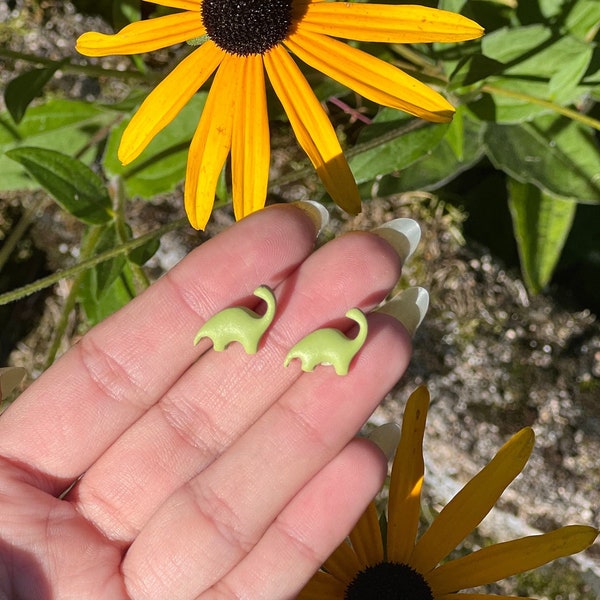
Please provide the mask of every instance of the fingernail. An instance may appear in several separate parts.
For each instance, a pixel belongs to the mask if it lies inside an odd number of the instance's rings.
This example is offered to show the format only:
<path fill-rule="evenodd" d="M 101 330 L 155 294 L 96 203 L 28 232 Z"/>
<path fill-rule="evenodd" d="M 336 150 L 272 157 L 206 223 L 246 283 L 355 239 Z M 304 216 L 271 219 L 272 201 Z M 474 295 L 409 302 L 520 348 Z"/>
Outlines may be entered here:
<path fill-rule="evenodd" d="M 17 386 L 22 381 L 26 374 L 26 369 L 19 367 L 4 367 L 0 369 L 0 400 L 7 397 Z"/>
<path fill-rule="evenodd" d="M 375 312 L 391 315 L 399 321 L 407 330 L 412 338 L 422 322 L 427 312 L 429 304 L 429 294 L 423 287 L 412 287 L 404 290 L 397 295 L 391 300 L 382 306 L 378 308 Z"/>
<path fill-rule="evenodd" d="M 310 217 L 314 224 L 318 235 L 328 223 L 330 218 L 329 213 L 323 205 L 315 201 L 303 200 L 301 201 L 296 201 L 289 203 L 292 205 L 302 210 Z"/>
<path fill-rule="evenodd" d="M 400 426 L 395 423 L 387 423 L 372 430 L 367 436 L 369 440 L 376 444 L 385 455 L 389 461 L 393 458 L 400 440 L 401 430 Z"/>
<path fill-rule="evenodd" d="M 421 228 L 415 220 L 408 218 L 398 218 L 385 223 L 372 230 L 372 232 L 386 240 L 394 249 L 400 257 L 403 263 L 413 254 L 420 240 L 421 234 Z"/>

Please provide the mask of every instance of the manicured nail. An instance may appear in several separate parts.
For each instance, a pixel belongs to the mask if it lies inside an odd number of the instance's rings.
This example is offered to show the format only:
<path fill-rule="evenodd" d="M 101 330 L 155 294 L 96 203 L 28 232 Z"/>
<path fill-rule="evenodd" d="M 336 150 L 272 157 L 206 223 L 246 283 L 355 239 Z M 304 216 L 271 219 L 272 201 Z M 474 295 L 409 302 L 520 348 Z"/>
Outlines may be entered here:
<path fill-rule="evenodd" d="M 394 249 L 400 257 L 403 263 L 413 254 L 420 240 L 421 234 L 421 230 L 417 222 L 409 218 L 398 218 L 385 223 L 372 230 L 372 232 L 386 240 Z"/>
<path fill-rule="evenodd" d="M 328 224 L 330 216 L 325 206 L 315 201 L 299 201 L 291 202 L 290 204 L 302 210 L 310 217 L 314 224 L 318 235 L 327 224 Z"/>
<path fill-rule="evenodd" d="M 400 426 L 395 423 L 387 423 L 372 430 L 367 436 L 369 440 L 376 444 L 385 455 L 389 461 L 393 458 L 400 440 L 401 430 Z"/>
<path fill-rule="evenodd" d="M 412 287 L 404 290 L 397 295 L 391 300 L 382 306 L 378 308 L 375 312 L 391 315 L 401 323 L 413 337 L 417 329 L 422 322 L 428 309 L 429 303 L 429 294 L 423 287 Z"/>
<path fill-rule="evenodd" d="M 0 369 L 0 400 L 7 397 L 17 386 L 22 381 L 26 374 L 26 369 L 19 367 L 4 367 Z"/>

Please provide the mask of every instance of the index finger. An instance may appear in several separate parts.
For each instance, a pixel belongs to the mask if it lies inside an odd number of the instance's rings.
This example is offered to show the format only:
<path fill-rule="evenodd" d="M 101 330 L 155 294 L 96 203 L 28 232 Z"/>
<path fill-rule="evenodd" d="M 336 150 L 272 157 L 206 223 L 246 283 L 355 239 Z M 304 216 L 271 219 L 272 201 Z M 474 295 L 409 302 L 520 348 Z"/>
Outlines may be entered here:
<path fill-rule="evenodd" d="M 173 385 L 198 356 L 198 350 L 192 346 L 193 335 L 201 321 L 225 307 L 246 300 L 260 283 L 275 286 L 288 276 L 312 251 L 316 236 L 315 224 L 305 211 L 290 205 L 277 205 L 248 217 L 196 249 L 160 280 L 118 312 L 94 328 L 35 382 L 0 418 L 0 454 L 26 465 L 46 477 L 45 491 L 59 493 L 91 465 L 111 444 Z"/>

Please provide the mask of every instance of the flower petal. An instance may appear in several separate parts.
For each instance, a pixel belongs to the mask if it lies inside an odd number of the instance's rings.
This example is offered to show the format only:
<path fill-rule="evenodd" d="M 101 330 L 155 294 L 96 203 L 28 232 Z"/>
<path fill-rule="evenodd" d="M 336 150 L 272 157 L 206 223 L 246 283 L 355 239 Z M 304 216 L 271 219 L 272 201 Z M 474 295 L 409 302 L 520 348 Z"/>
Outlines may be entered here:
<path fill-rule="evenodd" d="M 349 537 L 353 548 L 362 566 L 372 566 L 384 560 L 383 544 L 379 524 L 379 519 L 375 503 L 371 502 L 351 532 Z"/>
<path fill-rule="evenodd" d="M 427 387 L 421 386 L 412 393 L 407 402 L 403 418 L 401 438 L 393 463 L 389 492 L 387 543 L 387 561 L 406 563 L 413 549 L 418 527 L 420 511 L 420 497 L 424 471 L 422 448 L 427 412 L 430 399 Z"/>
<path fill-rule="evenodd" d="M 173 8 L 178 8 L 186 10 L 199 11 L 203 0 L 145 0 L 150 3 Z"/>
<path fill-rule="evenodd" d="M 287 47 L 302 60 L 311 66 L 367 98 L 379 104 L 402 110 L 408 113 L 433 122 L 449 122 L 455 110 L 446 99 L 426 85 L 395 67 L 362 51 L 324 35 L 298 31 L 289 35 L 284 42 Z"/>
<path fill-rule="evenodd" d="M 296 598 L 296 600 L 330 600 L 334 598 L 342 598 L 347 584 L 343 583 L 326 573 L 322 572 L 317 572 L 302 590 Z"/>
<path fill-rule="evenodd" d="M 172 121 L 181 109 L 189 100 L 214 71 L 223 59 L 225 53 L 213 43 L 209 41 L 198 48 L 182 61 L 148 96 L 137 111 L 125 130 L 120 143 L 118 154 L 119 158 L 123 164 L 127 164 L 136 159 L 156 134 Z"/>
<path fill-rule="evenodd" d="M 327 191 L 336 203 L 346 211 L 356 215 L 360 210 L 360 196 L 353 176 L 331 124 L 310 86 L 293 60 L 282 46 L 276 46 L 264 55 L 264 63 L 270 80 L 275 91 L 281 102 L 300 145 L 308 155 Z"/>
<path fill-rule="evenodd" d="M 179 43 L 204 35 L 206 31 L 197 12 L 188 11 L 132 23 L 128 25 L 116 34 L 108 35 L 96 32 L 87 32 L 80 36 L 76 43 L 76 50 L 85 56 L 105 56 L 113 54 L 136 54 L 152 51 Z"/>
<path fill-rule="evenodd" d="M 345 585 L 349 584 L 363 567 L 354 551 L 348 543 L 344 540 L 326 561 L 323 566 L 324 570 L 336 579 Z"/>
<path fill-rule="evenodd" d="M 242 62 L 240 90 L 243 100 L 235 112 L 232 143 L 232 192 L 234 212 L 237 220 L 263 207 L 265 203 L 268 184 L 270 156 L 270 143 L 263 61 L 261 55 L 248 55 Z"/>
<path fill-rule="evenodd" d="M 226 54 L 215 76 L 197 129 L 191 143 L 188 158 L 184 198 L 186 212 L 192 226 L 197 229 L 204 229 L 212 211 L 218 178 L 231 148 L 234 117 L 240 92 L 239 84 L 245 58 Z"/>
<path fill-rule="evenodd" d="M 310 5 L 306 8 L 298 27 L 301 32 L 307 31 L 360 41 L 394 43 L 457 42 L 481 37 L 485 31 L 477 23 L 459 14 L 442 10 L 419 6 L 340 2 L 332 3 L 323 2 Z"/>
<path fill-rule="evenodd" d="M 536 568 L 560 557 L 567 556 L 582 551 L 593 543 L 599 531 L 591 527 L 574 525 L 565 527 L 543 535 L 530 536 L 520 539 L 493 545 L 444 564 L 425 576 L 435 598 L 439 595 L 498 581 L 507 577 Z"/>
<path fill-rule="evenodd" d="M 481 521 L 489 512 L 505 489 L 522 470 L 530 456 L 534 443 L 534 432 L 529 428 L 525 428 L 510 438 L 502 447 L 491 461 L 474 477 L 468 482 L 444 508 L 419 540 L 409 561 L 411 566 L 421 573 L 427 573 L 462 541 Z"/>

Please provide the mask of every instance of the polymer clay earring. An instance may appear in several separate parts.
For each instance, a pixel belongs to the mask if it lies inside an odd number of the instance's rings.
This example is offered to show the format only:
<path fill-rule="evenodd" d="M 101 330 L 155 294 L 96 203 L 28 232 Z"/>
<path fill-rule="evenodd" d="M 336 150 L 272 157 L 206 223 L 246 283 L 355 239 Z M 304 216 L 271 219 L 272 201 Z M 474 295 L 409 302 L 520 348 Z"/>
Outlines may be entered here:
<path fill-rule="evenodd" d="M 224 309 L 207 320 L 197 333 L 194 342 L 195 346 L 203 337 L 208 337 L 212 340 L 214 350 L 219 351 L 225 350 L 229 344 L 235 341 L 240 342 L 247 354 L 253 354 L 257 352 L 260 341 L 273 319 L 276 311 L 276 299 L 271 289 L 265 285 L 261 285 L 252 293 L 257 297 L 265 301 L 267 309 L 264 315 L 260 315 L 246 307 L 232 307 Z"/>
<path fill-rule="evenodd" d="M 312 371 L 319 364 L 332 365 L 338 375 L 344 375 L 348 373 L 350 363 L 365 342 L 368 331 L 367 319 L 362 311 L 357 308 L 351 308 L 345 316 L 355 321 L 359 327 L 359 331 L 356 337 L 351 339 L 335 328 L 327 328 L 319 329 L 309 334 L 293 346 L 287 355 L 283 366 L 287 367 L 292 360 L 296 358 L 300 359 L 302 371 Z"/>

